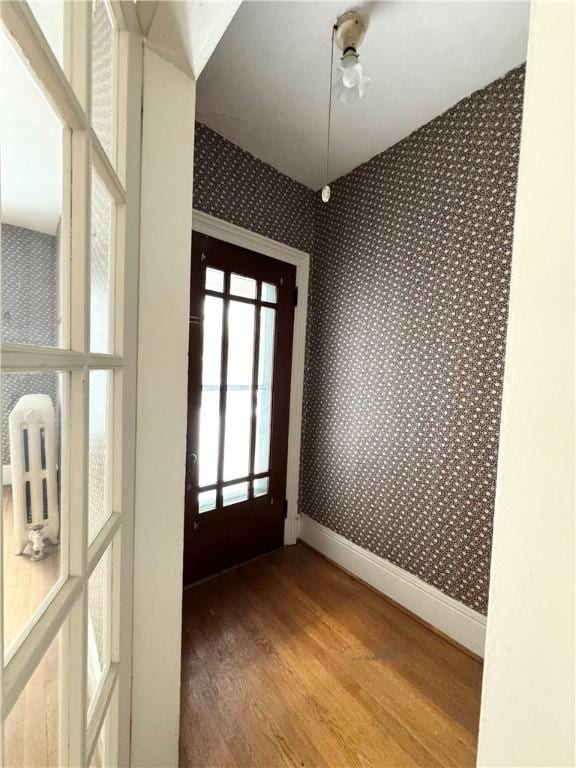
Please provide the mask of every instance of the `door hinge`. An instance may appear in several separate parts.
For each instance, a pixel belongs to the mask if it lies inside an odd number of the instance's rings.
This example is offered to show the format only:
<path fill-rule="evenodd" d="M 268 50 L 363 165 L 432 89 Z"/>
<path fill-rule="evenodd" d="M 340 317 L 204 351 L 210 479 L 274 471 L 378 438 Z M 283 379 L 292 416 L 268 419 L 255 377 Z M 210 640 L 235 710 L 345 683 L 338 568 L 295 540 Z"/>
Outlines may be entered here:
<path fill-rule="evenodd" d="M 286 519 L 287 519 L 288 513 L 288 501 L 286 498 L 283 503 L 283 518 Z"/>
<path fill-rule="evenodd" d="M 297 307 L 298 303 L 298 287 L 295 287 L 294 290 L 294 307 Z"/>

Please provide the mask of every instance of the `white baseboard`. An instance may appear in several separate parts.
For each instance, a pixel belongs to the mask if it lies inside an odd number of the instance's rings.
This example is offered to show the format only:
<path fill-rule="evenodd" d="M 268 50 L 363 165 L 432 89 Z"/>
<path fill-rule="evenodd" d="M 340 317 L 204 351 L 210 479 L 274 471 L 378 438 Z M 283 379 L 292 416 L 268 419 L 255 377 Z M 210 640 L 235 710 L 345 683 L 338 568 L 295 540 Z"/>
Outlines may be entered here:
<path fill-rule="evenodd" d="M 7 486 L 12 484 L 11 473 L 11 465 L 7 464 L 2 466 L 2 485 Z"/>
<path fill-rule="evenodd" d="M 441 592 L 415 576 L 357 545 L 303 514 L 300 519 L 299 538 L 305 543 L 399 604 L 477 655 L 483 658 L 486 626 L 486 617 Z"/>

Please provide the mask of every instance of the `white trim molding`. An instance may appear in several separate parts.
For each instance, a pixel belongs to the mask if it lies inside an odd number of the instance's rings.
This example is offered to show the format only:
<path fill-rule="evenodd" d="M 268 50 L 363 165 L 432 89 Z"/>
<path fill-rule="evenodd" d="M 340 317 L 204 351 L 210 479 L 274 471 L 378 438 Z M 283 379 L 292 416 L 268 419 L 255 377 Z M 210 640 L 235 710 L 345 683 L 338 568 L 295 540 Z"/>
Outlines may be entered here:
<path fill-rule="evenodd" d="M 309 254 L 200 211 L 193 209 L 192 227 L 195 231 L 252 251 L 296 266 L 296 285 L 298 289 L 298 304 L 295 310 L 294 320 L 290 404 L 288 451 L 286 497 L 288 504 L 284 533 L 284 545 L 296 544 L 299 526 L 298 503 L 304 370 L 309 271 Z"/>
<path fill-rule="evenodd" d="M 486 626 L 486 617 L 441 592 L 410 573 L 361 547 L 306 516 L 302 514 L 299 538 L 315 550 L 374 588 L 477 655 L 483 657 Z"/>
<path fill-rule="evenodd" d="M 4 464 L 2 467 L 2 486 L 12 486 L 12 481 L 11 464 Z"/>

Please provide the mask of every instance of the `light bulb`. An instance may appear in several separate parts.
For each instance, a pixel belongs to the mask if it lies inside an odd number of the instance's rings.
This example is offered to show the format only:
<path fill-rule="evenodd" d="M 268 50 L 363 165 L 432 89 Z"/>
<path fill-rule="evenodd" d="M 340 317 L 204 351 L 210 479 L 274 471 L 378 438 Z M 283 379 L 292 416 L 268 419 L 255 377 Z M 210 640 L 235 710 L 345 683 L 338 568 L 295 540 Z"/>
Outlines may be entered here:
<path fill-rule="evenodd" d="M 338 69 L 338 75 L 335 87 L 337 98 L 342 101 L 347 102 L 355 101 L 363 97 L 367 86 L 370 82 L 370 78 L 366 76 L 355 52 L 350 51 L 343 56 Z"/>

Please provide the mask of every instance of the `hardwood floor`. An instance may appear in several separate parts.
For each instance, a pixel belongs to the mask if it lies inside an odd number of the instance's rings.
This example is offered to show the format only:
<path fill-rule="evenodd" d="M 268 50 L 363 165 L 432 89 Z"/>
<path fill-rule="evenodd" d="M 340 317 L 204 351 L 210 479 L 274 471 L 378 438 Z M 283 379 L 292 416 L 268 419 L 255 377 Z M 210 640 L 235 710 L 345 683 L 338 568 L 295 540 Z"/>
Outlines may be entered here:
<path fill-rule="evenodd" d="M 59 639 L 56 638 L 34 672 L 8 716 L 5 724 L 4 743 L 4 764 L 10 768 L 56 768 L 59 764 L 58 754 L 59 718 L 59 680 L 60 658 Z M 55 550 L 44 560 L 32 562 L 27 555 L 15 556 L 12 536 L 13 518 L 11 491 L 9 487 L 3 488 L 3 569 L 4 629 L 7 646 L 12 641 L 57 581 L 59 574 L 59 550 Z"/>
<path fill-rule="evenodd" d="M 4 626 L 5 646 L 8 647 L 41 603 L 57 581 L 59 576 L 59 548 L 52 550 L 46 559 L 33 562 L 28 555 L 14 555 L 12 494 L 9 486 L 3 489 L 3 538 Z"/>
<path fill-rule="evenodd" d="M 280 550 L 198 585 L 184 593 L 182 691 L 180 762 L 182 768 L 271 768 L 289 766 L 304 768 L 382 768 L 468 766 L 475 765 L 482 665 L 371 590 L 301 544 Z"/>

